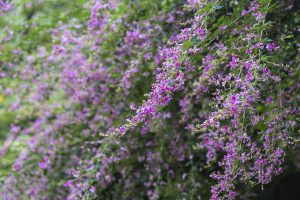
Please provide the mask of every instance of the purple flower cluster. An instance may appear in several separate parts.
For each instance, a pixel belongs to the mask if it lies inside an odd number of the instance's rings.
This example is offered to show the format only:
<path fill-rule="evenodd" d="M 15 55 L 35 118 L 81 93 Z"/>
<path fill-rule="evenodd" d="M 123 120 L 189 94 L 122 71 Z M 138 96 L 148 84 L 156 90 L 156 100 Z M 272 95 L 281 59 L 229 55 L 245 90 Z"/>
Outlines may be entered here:
<path fill-rule="evenodd" d="M 273 177 L 282 173 L 286 150 L 293 142 L 292 134 L 296 130 L 299 98 L 291 96 L 300 89 L 299 83 L 285 81 L 285 74 L 295 76 L 294 70 L 283 64 L 268 61 L 283 50 L 277 42 L 266 37 L 269 26 L 266 16 L 269 11 L 271 1 L 245 3 L 237 1 L 232 6 L 233 12 L 225 16 L 222 2 L 215 0 L 199 0 L 143 1 L 91 0 L 86 3 L 90 10 L 90 16 L 86 25 L 75 19 L 65 24 L 61 23 L 51 33 L 52 40 L 51 45 L 38 47 L 35 51 L 18 55 L 23 56 L 12 71 L 7 72 L 3 76 L 11 75 L 11 80 L 18 80 L 18 85 L 4 90 L 4 98 L 15 98 L 9 109 L 17 114 L 7 138 L 0 150 L 0 156 L 5 156 L 16 143 L 22 144 L 9 176 L 5 179 L 0 195 L 6 200 L 22 199 L 29 196 L 34 199 L 120 199 L 159 199 L 165 196 L 186 199 L 197 199 L 207 184 L 211 189 L 211 200 L 240 198 L 239 183 L 250 187 L 254 184 L 262 186 L 271 182 Z M 11 8 L 6 1 L 0 1 L 0 15 Z M 10 41 L 14 33 L 9 30 L 6 42 Z"/>
<path fill-rule="evenodd" d="M 13 8 L 13 4 L 10 3 L 9 0 L 1 0 L 0 3 L 0 16 L 4 14 L 6 12 L 12 9 Z"/>

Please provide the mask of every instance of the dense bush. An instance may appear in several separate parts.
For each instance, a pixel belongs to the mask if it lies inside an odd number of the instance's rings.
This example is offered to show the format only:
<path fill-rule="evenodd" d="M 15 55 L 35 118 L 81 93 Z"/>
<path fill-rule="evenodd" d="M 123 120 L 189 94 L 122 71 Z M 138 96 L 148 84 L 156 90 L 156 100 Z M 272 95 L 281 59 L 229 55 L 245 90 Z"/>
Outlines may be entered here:
<path fill-rule="evenodd" d="M 298 173 L 299 159 L 297 152 L 299 135 L 300 43 L 300 6 L 298 1 L 260 0 L 256 1 L 214 0 L 75 0 L 71 2 L 67 0 L 18 0 L 12 1 L 0 0 L 0 50 L 0 136 L 1 198 L 5 200 L 34 199 L 239 199 L 277 198 L 272 190 L 280 180 L 276 175 Z"/>

